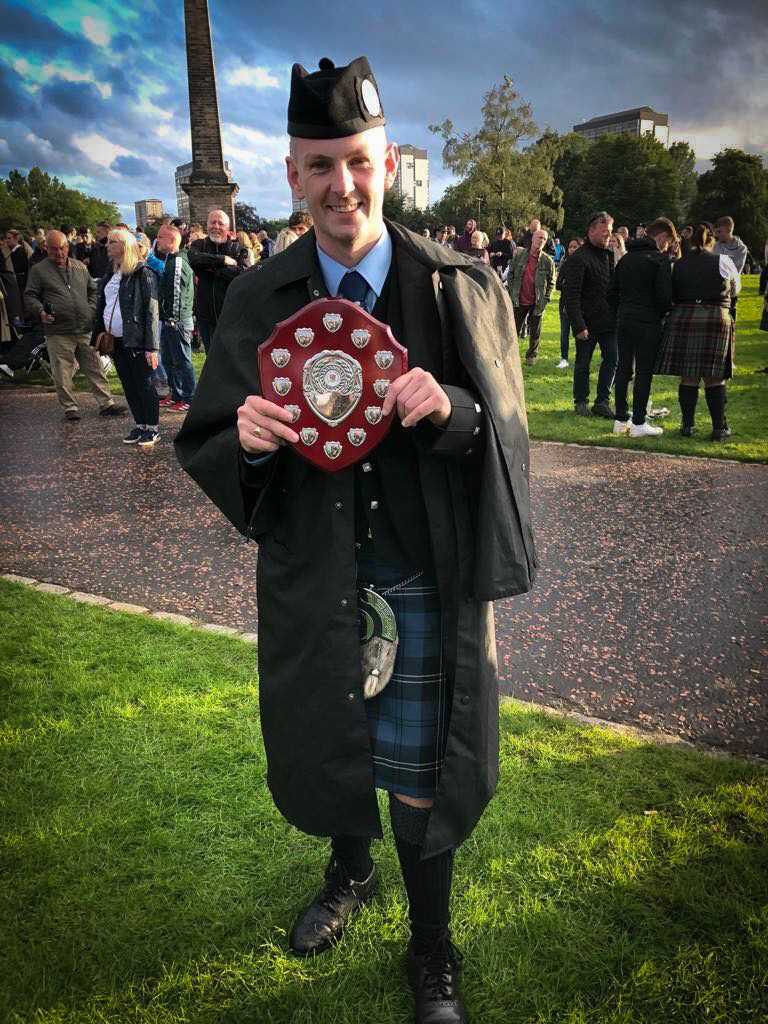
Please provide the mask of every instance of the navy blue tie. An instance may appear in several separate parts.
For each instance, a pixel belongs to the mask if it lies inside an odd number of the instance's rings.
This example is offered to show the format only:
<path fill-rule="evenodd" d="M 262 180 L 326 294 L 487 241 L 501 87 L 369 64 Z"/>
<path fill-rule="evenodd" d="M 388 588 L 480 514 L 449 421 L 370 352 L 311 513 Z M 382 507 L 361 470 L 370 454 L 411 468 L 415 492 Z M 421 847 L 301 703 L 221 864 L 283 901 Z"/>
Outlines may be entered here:
<path fill-rule="evenodd" d="M 369 291 L 369 285 L 363 276 L 356 271 L 349 271 L 342 276 L 338 291 L 338 295 L 367 308 L 365 300 Z"/>

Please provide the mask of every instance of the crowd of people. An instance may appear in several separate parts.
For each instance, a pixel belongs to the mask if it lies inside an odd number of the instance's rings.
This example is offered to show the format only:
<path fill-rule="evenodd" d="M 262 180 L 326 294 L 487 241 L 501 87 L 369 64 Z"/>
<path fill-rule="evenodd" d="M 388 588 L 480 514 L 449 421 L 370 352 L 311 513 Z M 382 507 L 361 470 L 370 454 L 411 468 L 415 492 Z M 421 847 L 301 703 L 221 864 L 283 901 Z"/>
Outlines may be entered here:
<path fill-rule="evenodd" d="M 683 437 L 693 436 L 699 383 L 703 380 L 715 441 L 731 434 L 725 417 L 726 381 L 732 376 L 737 297 L 748 252 L 729 217 L 678 231 L 666 217 L 637 226 L 633 236 L 625 225 L 615 229 L 610 214 L 601 210 L 588 219 L 584 235 L 563 243 L 534 219 L 514 237 L 510 228 L 498 227 L 492 241 L 471 218 L 460 235 L 452 225 L 438 226 L 432 241 L 491 267 L 505 285 L 513 305 L 518 336 L 527 340 L 524 363 L 532 367 L 538 359 L 543 316 L 556 288 L 559 292 L 560 351 L 556 369 L 568 370 L 574 338 L 573 401 L 575 414 L 613 420 L 613 432 L 638 437 L 659 436 L 663 428 L 649 422 L 653 374 L 678 375 Z M 71 378 L 79 367 L 104 416 L 121 414 L 126 408 L 111 397 L 106 372 L 112 359 L 136 423 L 123 441 L 152 448 L 160 438 L 158 407 L 176 413 L 187 413 L 196 388 L 192 349 L 208 351 L 229 284 L 240 274 L 284 250 L 313 226 L 307 210 L 295 211 L 274 242 L 266 232 L 232 231 L 226 212 L 213 209 L 205 225 L 164 217 L 153 243 L 142 229 L 101 222 L 94 227 L 63 224 L 58 231 L 37 230 L 29 239 L 15 229 L 7 230 L 0 254 L 0 373 L 10 376 L 28 360 L 30 345 L 19 338 L 25 330 L 43 330 L 51 374 L 67 420 L 81 418 Z M 601 351 L 594 402 L 590 405 L 590 369 L 596 347 Z M 140 305 L 145 320 L 141 338 L 131 333 Z M 768 281 L 768 240 L 759 293 L 765 295 Z M 107 351 L 95 342 L 101 332 L 114 338 Z M 716 263 L 720 281 L 704 280 Z M 631 416 L 626 395 L 634 377 Z M 696 266 L 702 280 L 689 280 Z M 130 302 L 135 306 L 133 319 L 127 315 Z M 138 293 L 130 282 L 144 282 Z M 760 326 L 768 328 L 768 309 Z"/>
<path fill-rule="evenodd" d="M 192 352 L 196 346 L 208 351 L 229 284 L 240 274 L 288 247 L 313 225 L 307 211 L 296 211 L 274 242 L 266 232 L 232 232 L 226 212 L 213 209 L 204 225 L 164 217 L 152 242 L 143 229 L 102 221 L 92 229 L 65 224 L 58 230 L 37 230 L 28 240 L 18 229 L 7 230 L 0 254 L 0 373 L 10 377 L 30 363 L 31 354 L 43 343 L 48 366 L 65 419 L 71 423 L 82 418 L 72 377 L 81 370 L 103 416 L 122 415 L 130 410 L 135 423 L 122 442 L 150 449 L 160 440 L 159 409 L 182 414 L 189 410 L 196 384 Z M 128 406 L 113 399 L 106 374 L 113 364 L 121 382 Z"/>
<path fill-rule="evenodd" d="M 653 374 L 678 376 L 682 437 L 692 437 L 695 431 L 695 413 L 701 381 L 712 423 L 711 440 L 723 440 L 732 434 L 725 415 L 727 381 L 732 375 L 737 301 L 748 252 L 730 216 L 677 230 L 669 218 L 659 217 L 650 224 L 638 224 L 632 237 L 626 225 L 614 229 L 613 217 L 606 211 L 597 211 L 588 218 L 584 236 L 570 239 L 566 247 L 534 218 L 513 242 L 511 230 L 499 227 L 492 243 L 471 218 L 460 237 L 450 225 L 437 228 L 435 241 L 490 265 L 507 287 L 514 309 L 518 336 L 529 338 L 524 362 L 531 367 L 538 359 L 542 318 L 556 286 L 559 291 L 560 347 L 559 370 L 569 368 L 570 338 L 574 336 L 573 401 L 575 415 L 613 420 L 613 433 L 642 437 L 660 436 L 664 429 L 649 422 Z M 601 350 L 594 402 L 590 405 L 590 371 L 595 348 Z M 768 269 L 762 268 L 760 293 L 765 295 Z M 627 395 L 634 377 L 631 414 Z M 768 310 L 761 326 L 768 328 Z M 765 255 L 768 268 L 768 239 Z"/>

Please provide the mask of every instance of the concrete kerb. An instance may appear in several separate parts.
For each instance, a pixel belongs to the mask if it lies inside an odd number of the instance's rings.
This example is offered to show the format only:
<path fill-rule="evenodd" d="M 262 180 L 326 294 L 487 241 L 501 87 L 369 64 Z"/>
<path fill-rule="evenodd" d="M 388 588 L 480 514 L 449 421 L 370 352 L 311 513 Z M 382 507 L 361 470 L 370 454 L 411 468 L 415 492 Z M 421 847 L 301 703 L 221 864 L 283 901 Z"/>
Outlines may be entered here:
<path fill-rule="evenodd" d="M 631 726 L 582 714 L 566 708 L 541 704 L 502 695 L 501 700 L 515 706 L 547 714 L 588 727 L 605 729 L 630 738 L 657 746 L 672 747 L 695 751 L 717 759 L 745 761 L 749 763 L 768 764 L 767 760 L 755 755 L 738 755 L 702 744 L 685 740 L 673 734 Z M 100 606 L 107 610 L 140 614 L 151 619 L 189 627 L 210 633 L 231 636 L 254 645 L 258 644 L 258 634 L 224 625 L 196 620 L 184 615 L 148 608 L 143 606 L 112 600 L 105 596 L 72 590 L 67 587 L 12 573 L 0 573 L 0 578 L 27 586 L 40 592 L 66 597 L 80 603 Z"/>

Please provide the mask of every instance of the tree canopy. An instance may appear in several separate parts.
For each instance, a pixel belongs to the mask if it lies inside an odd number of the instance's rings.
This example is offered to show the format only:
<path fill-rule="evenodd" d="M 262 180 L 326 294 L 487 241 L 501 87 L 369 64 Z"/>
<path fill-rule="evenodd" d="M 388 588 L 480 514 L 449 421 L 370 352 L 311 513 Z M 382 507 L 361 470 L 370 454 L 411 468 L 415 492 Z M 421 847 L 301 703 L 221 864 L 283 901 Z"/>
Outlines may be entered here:
<path fill-rule="evenodd" d="M 553 189 L 552 168 L 536 146 L 521 150 L 522 140 L 535 138 L 538 130 L 533 118 L 531 104 L 522 101 L 510 77 L 506 75 L 501 83 L 492 87 L 485 95 L 481 110 L 482 122 L 477 130 L 459 133 L 449 119 L 438 125 L 429 125 L 429 130 L 442 136 L 444 142 L 442 154 L 443 165 L 461 178 L 461 185 L 456 187 L 450 199 L 458 201 L 455 211 L 481 220 L 492 227 L 499 225 L 518 226 L 541 213 L 541 195 L 551 195 Z M 462 217 L 452 216 L 451 221 L 460 221 Z M 476 217 L 479 206 L 482 216 Z"/>
<path fill-rule="evenodd" d="M 712 159 L 712 169 L 700 175 L 695 196 L 691 209 L 691 221 L 697 223 L 703 220 L 714 221 L 724 216 L 733 217 L 735 224 L 735 233 L 741 237 L 753 255 L 761 259 L 768 232 L 768 173 L 759 155 L 747 153 L 736 148 L 726 148 Z"/>
<path fill-rule="evenodd" d="M 101 200 L 67 186 L 58 178 L 34 166 L 26 175 L 18 170 L 11 170 L 7 179 L 0 179 L 0 230 L 6 230 L 11 227 L 26 231 L 39 227 L 49 228 L 58 227 L 63 223 L 70 223 L 77 227 L 86 223 L 93 228 L 101 219 L 115 223 L 121 219 L 117 206 L 113 203 Z"/>

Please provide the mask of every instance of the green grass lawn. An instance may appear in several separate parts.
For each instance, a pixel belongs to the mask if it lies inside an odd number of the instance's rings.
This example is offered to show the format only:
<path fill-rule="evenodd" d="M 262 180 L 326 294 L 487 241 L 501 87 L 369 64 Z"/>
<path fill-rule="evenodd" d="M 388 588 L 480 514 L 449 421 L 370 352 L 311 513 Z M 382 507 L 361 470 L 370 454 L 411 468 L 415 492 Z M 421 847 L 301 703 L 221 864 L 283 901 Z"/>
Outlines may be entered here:
<path fill-rule="evenodd" d="M 339 949 L 310 963 L 286 956 L 286 931 L 317 885 L 327 854 L 325 843 L 292 830 L 275 811 L 264 782 L 265 764 L 259 729 L 254 648 L 241 641 L 92 608 L 0 581 L 0 1020 L 44 1024 L 402 1024 L 412 1020 L 402 961 L 406 934 L 406 910 L 391 838 L 374 846 L 383 879 L 379 896 L 356 919 Z M 768 1020 L 768 776 L 757 766 L 639 742 L 603 730 L 580 727 L 521 706 L 505 704 L 501 722 L 501 785 L 480 826 L 456 856 L 454 933 L 467 958 L 463 987 L 473 1024 L 745 1024 Z"/>
<path fill-rule="evenodd" d="M 678 378 L 655 377 L 651 398 L 656 408 L 667 407 L 671 414 L 661 422 L 665 432 L 661 438 L 632 439 L 612 434 L 612 421 L 578 418 L 573 414 L 572 377 L 575 343 L 571 336 L 569 369 L 555 370 L 560 357 L 558 299 L 556 291 L 545 313 L 539 359 L 534 367 L 523 366 L 530 434 L 532 438 L 582 444 L 762 462 L 768 461 L 768 375 L 755 372 L 768 364 L 768 334 L 759 330 L 763 299 L 757 295 L 758 275 L 744 276 L 738 308 L 735 378 L 729 384 L 728 422 L 734 433 L 726 442 L 714 443 L 708 440 L 711 427 L 702 388 L 697 412 L 698 434 L 690 439 L 679 437 L 680 413 L 677 397 Z M 593 358 L 591 396 L 594 401 L 599 352 Z M 123 394 L 119 379 L 112 372 L 109 383 L 114 394 Z M 206 358 L 202 352 L 194 354 L 193 360 L 198 376 Z M 88 388 L 85 379 L 80 375 L 76 380 L 79 391 Z M 520 350 L 523 356 L 527 342 L 522 341 Z M 0 378 L 0 386 L 12 386 Z"/>

